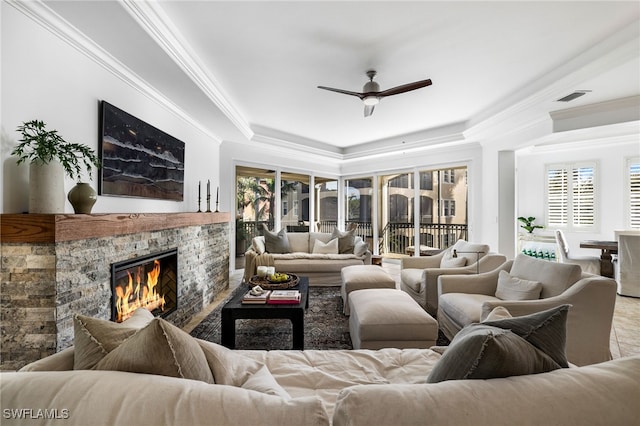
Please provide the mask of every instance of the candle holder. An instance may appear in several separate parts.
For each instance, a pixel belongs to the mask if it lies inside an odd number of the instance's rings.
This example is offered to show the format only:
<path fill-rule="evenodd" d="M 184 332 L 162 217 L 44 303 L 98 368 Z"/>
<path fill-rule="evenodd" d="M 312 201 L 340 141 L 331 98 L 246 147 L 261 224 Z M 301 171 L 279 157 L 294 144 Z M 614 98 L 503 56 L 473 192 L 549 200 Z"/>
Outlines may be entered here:
<path fill-rule="evenodd" d="M 207 195 L 207 200 L 206 198 L 207 204 L 207 208 L 206 212 L 211 212 L 210 205 L 210 197 L 211 199 L 210 195 Z"/>
<path fill-rule="evenodd" d="M 458 253 L 474 253 L 477 255 L 476 266 L 476 273 L 479 274 L 479 260 L 480 254 L 485 253 L 484 251 L 458 251 L 455 249 L 453 249 L 453 253 L 452 256 L 453 258 L 457 258 L 458 257 Z"/>
<path fill-rule="evenodd" d="M 198 208 L 197 212 L 199 213 L 202 212 L 201 207 L 201 197 L 199 194 L 198 199 Z"/>

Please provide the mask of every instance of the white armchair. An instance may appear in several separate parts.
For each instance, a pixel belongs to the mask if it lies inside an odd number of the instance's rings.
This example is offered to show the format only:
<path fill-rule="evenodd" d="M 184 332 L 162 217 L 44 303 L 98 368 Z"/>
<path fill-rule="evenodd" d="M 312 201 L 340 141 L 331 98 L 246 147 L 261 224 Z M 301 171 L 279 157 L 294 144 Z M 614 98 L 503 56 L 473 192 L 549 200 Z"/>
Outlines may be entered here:
<path fill-rule="evenodd" d="M 495 253 L 489 253 L 489 245 L 472 243 L 459 239 L 453 246 L 434 256 L 409 257 L 401 259 L 401 276 L 400 289 L 407 293 L 432 316 L 436 317 L 438 306 L 437 279 L 440 275 L 463 274 L 475 274 L 490 271 L 498 267 L 506 261 L 506 256 Z M 457 259 L 452 257 L 455 249 Z M 457 263 L 461 266 L 448 266 Z"/>
<path fill-rule="evenodd" d="M 618 257 L 614 264 L 615 270 L 615 278 L 618 284 L 618 293 L 623 296 L 640 297 L 640 231 L 636 230 L 631 230 L 627 231 L 615 231 L 616 238 L 618 242 Z"/>
<path fill-rule="evenodd" d="M 571 255 L 569 247 L 563 232 L 560 230 L 556 230 L 555 233 L 556 241 L 558 249 L 558 258 L 561 263 L 573 264 L 581 266 L 583 272 L 596 275 L 600 275 L 600 258 L 593 256 L 579 256 Z"/>
<path fill-rule="evenodd" d="M 504 306 L 512 316 L 523 316 L 566 304 L 572 305 L 567 318 L 567 335 L 566 350 L 568 360 L 577 365 L 586 365 L 611 360 L 609 343 L 616 296 L 616 282 L 612 279 L 596 275 L 583 273 L 578 265 L 563 264 L 537 259 L 521 254 L 515 260 L 506 262 L 496 270 L 479 275 L 457 276 L 441 276 L 438 280 L 439 308 L 437 318 L 440 328 L 450 340 L 466 325 L 484 320 L 489 313 L 497 306 Z M 528 300 L 504 300 L 496 297 L 500 271 L 506 271 L 513 277 L 534 282 L 541 283 L 539 298 Z"/>

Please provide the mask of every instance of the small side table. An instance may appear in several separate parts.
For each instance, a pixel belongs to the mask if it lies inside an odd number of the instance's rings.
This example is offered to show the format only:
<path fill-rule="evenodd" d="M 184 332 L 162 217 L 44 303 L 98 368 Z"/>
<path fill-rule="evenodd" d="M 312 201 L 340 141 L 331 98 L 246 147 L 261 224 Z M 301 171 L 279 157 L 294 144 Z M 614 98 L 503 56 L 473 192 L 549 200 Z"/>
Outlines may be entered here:
<path fill-rule="evenodd" d="M 371 260 L 371 264 L 374 265 L 378 266 L 382 266 L 382 256 L 378 255 L 372 255 Z"/>

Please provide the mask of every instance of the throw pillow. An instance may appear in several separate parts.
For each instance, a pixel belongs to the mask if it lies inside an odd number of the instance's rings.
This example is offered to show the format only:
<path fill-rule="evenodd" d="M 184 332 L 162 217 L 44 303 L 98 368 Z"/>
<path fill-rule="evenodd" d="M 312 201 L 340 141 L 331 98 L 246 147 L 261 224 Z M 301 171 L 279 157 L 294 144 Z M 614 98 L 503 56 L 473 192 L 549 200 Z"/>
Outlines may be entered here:
<path fill-rule="evenodd" d="M 542 282 L 527 280 L 516 277 L 503 270 L 502 269 L 499 273 L 495 295 L 498 298 L 504 300 L 532 300 L 539 299 L 542 288 Z"/>
<path fill-rule="evenodd" d="M 568 362 L 566 356 L 566 322 L 570 305 L 565 304 L 560 306 L 528 315 L 492 321 L 485 320 L 484 324 L 510 330 L 525 339 L 534 346 L 547 354 L 559 365 L 564 368 L 568 367 Z"/>
<path fill-rule="evenodd" d="M 269 370 L 266 366 L 262 366 L 258 371 L 251 376 L 243 383 L 241 387 L 247 389 L 271 395 L 275 395 L 287 400 L 291 399 L 291 397 L 277 382 Z"/>
<path fill-rule="evenodd" d="M 353 254 L 359 257 L 364 256 L 368 249 L 368 244 L 359 238 L 358 241 L 356 241 Z"/>
<path fill-rule="evenodd" d="M 467 262 L 467 258 L 459 256 L 460 257 L 453 257 L 451 253 L 447 253 L 441 258 L 440 268 L 454 268 L 461 267 L 465 266 Z"/>
<path fill-rule="evenodd" d="M 270 232 L 266 226 L 264 226 L 265 248 L 267 253 L 290 253 L 291 251 L 285 227 L 278 232 L 279 233 Z"/>
<path fill-rule="evenodd" d="M 488 379 L 541 373 L 561 368 L 552 358 L 513 332 L 484 324 L 472 324 L 462 329 L 454 338 L 427 378 L 427 383 L 436 383 L 448 380 L 471 379 Z"/>
<path fill-rule="evenodd" d="M 266 249 L 265 244 L 265 237 L 263 236 L 257 236 L 252 239 L 252 247 L 255 252 L 260 255 L 261 254 L 265 253 Z"/>
<path fill-rule="evenodd" d="M 203 381 L 207 383 L 214 383 L 214 379 L 205 356 L 197 341 L 186 332 L 160 318 L 155 318 L 148 325 L 131 336 L 97 363 L 93 369 L 98 370 L 110 370 L 159 375 Z"/>
<path fill-rule="evenodd" d="M 337 238 L 338 240 L 338 244 L 339 254 L 351 254 L 354 252 L 355 240 L 355 228 L 347 231 L 341 231 L 337 228 L 334 228 L 331 237 L 332 239 Z"/>
<path fill-rule="evenodd" d="M 221 345 L 211 342 L 199 339 L 195 339 L 204 353 L 216 384 L 226 385 L 240 387 L 244 383 L 264 365 L 257 361 L 242 355 L 237 351 L 229 349 Z"/>
<path fill-rule="evenodd" d="M 107 320 L 99 319 L 77 314 L 73 316 L 74 330 L 74 370 L 91 369 L 110 352 L 117 347 L 125 340 L 134 334 L 149 323 L 154 318 L 153 314 L 144 308 L 138 308 L 130 318 L 121 323 L 112 322 Z"/>
<path fill-rule="evenodd" d="M 338 238 L 333 238 L 328 243 L 324 243 L 319 240 L 315 240 L 314 246 L 312 252 L 314 254 L 338 254 Z"/>
<path fill-rule="evenodd" d="M 505 307 L 501 306 L 497 306 L 492 310 L 482 322 L 493 321 L 508 318 L 512 318 L 511 314 L 509 312 Z"/>

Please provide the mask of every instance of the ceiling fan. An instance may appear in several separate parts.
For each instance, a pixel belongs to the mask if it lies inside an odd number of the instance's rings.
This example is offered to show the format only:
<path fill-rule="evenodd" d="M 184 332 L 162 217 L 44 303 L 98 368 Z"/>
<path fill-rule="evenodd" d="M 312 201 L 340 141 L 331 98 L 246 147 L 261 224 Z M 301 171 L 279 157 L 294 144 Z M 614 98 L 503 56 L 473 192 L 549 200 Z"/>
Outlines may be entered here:
<path fill-rule="evenodd" d="M 356 92 L 323 86 L 317 86 L 318 88 L 344 94 L 355 96 L 361 99 L 365 105 L 364 112 L 365 117 L 372 115 L 375 107 L 380 101 L 384 97 L 390 96 L 407 92 L 431 85 L 432 83 L 430 79 L 428 79 L 406 84 L 389 89 L 381 91 L 378 83 L 373 81 L 374 78 L 377 74 L 375 70 L 370 70 L 365 73 L 369 77 L 369 81 L 363 86 L 363 92 Z"/>

